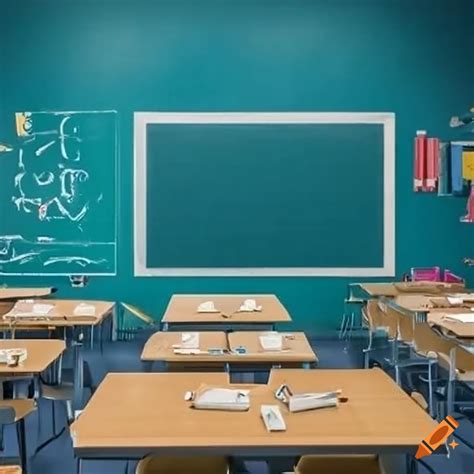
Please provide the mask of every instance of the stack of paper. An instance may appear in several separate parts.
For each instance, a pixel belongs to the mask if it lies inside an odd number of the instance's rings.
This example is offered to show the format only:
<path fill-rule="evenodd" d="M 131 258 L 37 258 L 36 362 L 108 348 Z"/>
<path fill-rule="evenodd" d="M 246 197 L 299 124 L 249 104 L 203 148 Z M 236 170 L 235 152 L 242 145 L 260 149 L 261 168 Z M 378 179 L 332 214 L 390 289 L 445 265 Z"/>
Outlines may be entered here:
<path fill-rule="evenodd" d="M 268 333 L 263 335 L 259 336 L 260 343 L 264 351 L 281 351 L 283 347 L 282 340 L 282 335 L 277 333 Z"/>
<path fill-rule="evenodd" d="M 215 410 L 234 411 L 247 411 L 250 407 L 249 390 L 239 390 L 220 388 L 208 388 L 198 394 L 196 398 L 193 402 L 193 407 L 199 409 Z"/>

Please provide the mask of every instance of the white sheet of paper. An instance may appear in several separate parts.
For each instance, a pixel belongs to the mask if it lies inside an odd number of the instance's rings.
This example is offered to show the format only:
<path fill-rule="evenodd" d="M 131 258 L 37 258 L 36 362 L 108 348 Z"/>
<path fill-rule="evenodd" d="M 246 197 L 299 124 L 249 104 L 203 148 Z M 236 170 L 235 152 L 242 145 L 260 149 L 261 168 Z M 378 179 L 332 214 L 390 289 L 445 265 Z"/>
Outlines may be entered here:
<path fill-rule="evenodd" d="M 199 345 L 200 341 L 199 334 L 198 332 L 185 332 L 181 334 L 181 348 L 198 349 L 199 349 Z"/>
<path fill-rule="evenodd" d="M 74 315 L 77 316 L 95 316 L 96 312 L 95 310 L 95 306 L 85 303 L 79 303 L 74 309 Z"/>
<path fill-rule="evenodd" d="M 443 319 L 449 321 L 449 320 L 464 323 L 474 323 L 474 313 L 463 313 L 461 314 L 451 314 L 443 316 Z"/>

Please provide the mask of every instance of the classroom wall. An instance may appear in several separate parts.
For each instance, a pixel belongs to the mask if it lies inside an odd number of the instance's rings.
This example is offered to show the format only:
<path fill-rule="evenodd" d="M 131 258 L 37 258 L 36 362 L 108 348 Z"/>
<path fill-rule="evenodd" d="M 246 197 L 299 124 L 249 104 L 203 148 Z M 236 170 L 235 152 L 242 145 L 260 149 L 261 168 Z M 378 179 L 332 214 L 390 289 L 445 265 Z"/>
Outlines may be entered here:
<path fill-rule="evenodd" d="M 412 0 L 110 0 L 99 1 L 27 0 L 20 2 L 3 2 L 0 22 L 0 136 L 13 130 L 13 113 L 18 110 L 80 110 L 117 109 L 120 115 L 120 144 L 121 184 L 119 226 L 119 276 L 92 278 L 87 289 L 70 289 L 66 277 L 36 278 L 0 278 L 0 282 L 12 285 L 57 285 L 62 296 L 122 300 L 139 305 L 159 318 L 171 293 L 188 292 L 268 292 L 278 294 L 294 316 L 294 327 L 315 331 L 337 328 L 342 311 L 348 278 L 134 278 L 132 239 L 132 115 L 134 111 L 385 111 L 397 113 L 396 216 L 397 276 L 412 266 L 441 265 L 463 273 L 462 257 L 473 254 L 473 227 L 457 222 L 465 207 L 465 198 L 441 198 L 412 192 L 412 142 L 416 129 L 427 129 L 431 134 L 451 138 L 451 133 L 447 126 L 450 116 L 474 104 L 474 51 L 472 47 L 473 4 L 468 0 L 418 0 L 415 7 Z M 347 228 L 348 233 L 358 232 L 358 228 Z"/>

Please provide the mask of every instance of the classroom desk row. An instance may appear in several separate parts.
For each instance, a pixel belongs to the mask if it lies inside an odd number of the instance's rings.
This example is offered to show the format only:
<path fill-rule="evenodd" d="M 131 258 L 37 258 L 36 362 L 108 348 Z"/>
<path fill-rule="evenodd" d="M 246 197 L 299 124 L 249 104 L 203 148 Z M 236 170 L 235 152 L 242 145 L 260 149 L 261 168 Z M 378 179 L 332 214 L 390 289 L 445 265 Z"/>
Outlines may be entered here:
<path fill-rule="evenodd" d="M 247 367 L 252 370 L 276 367 L 297 367 L 310 368 L 312 364 L 317 363 L 317 357 L 303 332 L 289 333 L 278 333 L 282 338 L 282 350 L 263 351 L 259 337 L 268 333 L 247 331 L 226 333 L 209 331 L 197 333 L 199 340 L 199 353 L 193 354 L 176 354 L 174 348 L 181 344 L 183 332 L 158 332 L 151 336 L 145 345 L 141 357 L 142 361 L 147 363 L 147 371 L 151 370 L 153 362 L 164 362 L 169 370 L 178 370 L 210 368 L 222 368 L 228 371 Z"/>
<path fill-rule="evenodd" d="M 312 370 L 284 369 L 273 370 L 267 385 L 230 385 L 227 373 L 214 373 L 108 374 L 92 397 L 82 414 L 71 426 L 74 451 L 79 460 L 78 473 L 84 460 L 139 459 L 148 454 L 177 455 L 218 455 L 268 458 L 309 454 L 348 454 L 413 455 L 422 439 L 435 428 L 435 422 L 380 369 L 358 370 Z M 250 410 L 243 412 L 215 411 L 190 409 L 190 403 L 184 399 L 186 392 L 196 390 L 202 384 L 216 387 L 250 389 Z M 327 391 L 340 389 L 348 401 L 336 407 L 290 414 L 285 404 L 275 399 L 275 392 L 282 383 L 289 385 L 294 393 Z M 269 404 L 279 406 L 287 427 L 286 431 L 268 433 L 260 416 L 260 406 Z"/>

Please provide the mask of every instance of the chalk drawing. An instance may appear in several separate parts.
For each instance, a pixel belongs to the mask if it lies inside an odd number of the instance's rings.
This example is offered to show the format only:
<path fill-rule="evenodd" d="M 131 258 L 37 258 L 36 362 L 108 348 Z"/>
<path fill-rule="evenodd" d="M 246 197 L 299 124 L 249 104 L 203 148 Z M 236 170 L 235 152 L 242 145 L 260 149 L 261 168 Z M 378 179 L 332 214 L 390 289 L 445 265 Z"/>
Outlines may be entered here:
<path fill-rule="evenodd" d="M 0 160 L 0 174 L 11 177 L 11 195 L 7 189 L 0 190 L 0 212 L 6 213 L 7 219 L 0 222 L 0 274 L 16 275 L 70 274 L 80 269 L 82 274 L 116 274 L 116 246 L 117 224 L 116 210 L 117 176 L 117 116 L 115 111 L 97 111 L 33 112 L 28 111 L 15 113 L 15 129 L 17 140 L 14 147 L 0 143 L 0 153 L 14 152 L 8 160 Z M 5 199 L 9 200 L 13 214 L 6 206 Z M 18 234 L 12 233 L 15 228 Z"/>

